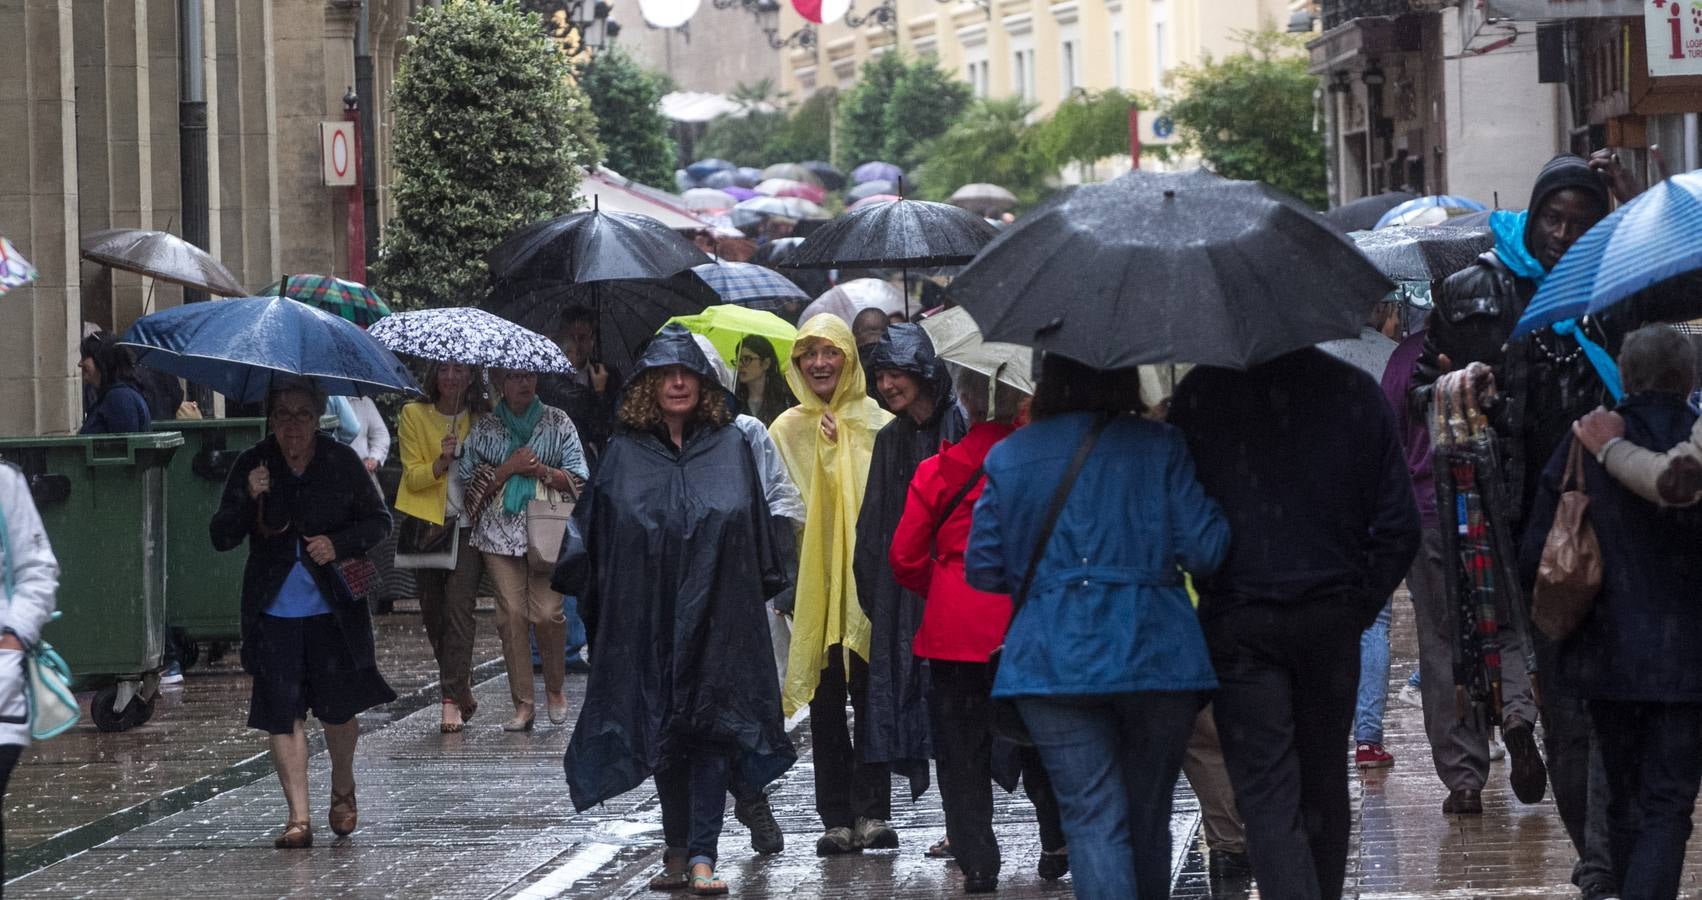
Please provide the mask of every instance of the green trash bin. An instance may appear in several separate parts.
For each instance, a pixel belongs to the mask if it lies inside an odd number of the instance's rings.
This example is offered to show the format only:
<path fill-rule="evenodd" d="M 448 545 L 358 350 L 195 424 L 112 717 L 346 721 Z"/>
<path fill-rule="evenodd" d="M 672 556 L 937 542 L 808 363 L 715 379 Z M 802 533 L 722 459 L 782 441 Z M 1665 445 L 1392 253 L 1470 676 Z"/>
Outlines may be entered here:
<path fill-rule="evenodd" d="M 184 438 L 175 432 L 110 435 L 0 439 L 0 458 L 23 469 L 61 569 L 57 604 L 62 617 L 45 628 L 43 637 L 57 649 L 71 667 L 78 689 L 99 689 L 90 708 L 97 726 L 106 731 L 124 730 L 146 721 L 152 712 L 165 650 L 165 604 L 167 569 L 167 469 Z"/>
<path fill-rule="evenodd" d="M 187 669 L 200 657 L 200 644 L 227 645 L 240 639 L 242 578 L 247 554 L 242 552 L 215 553 L 211 546 L 208 525 L 219 505 L 225 482 L 237 457 L 266 435 L 265 418 L 231 418 L 156 422 L 156 432 L 180 431 L 185 444 L 172 457 L 166 473 L 167 506 L 172 511 L 167 523 L 167 571 L 166 618 L 178 644 L 181 665 Z"/>

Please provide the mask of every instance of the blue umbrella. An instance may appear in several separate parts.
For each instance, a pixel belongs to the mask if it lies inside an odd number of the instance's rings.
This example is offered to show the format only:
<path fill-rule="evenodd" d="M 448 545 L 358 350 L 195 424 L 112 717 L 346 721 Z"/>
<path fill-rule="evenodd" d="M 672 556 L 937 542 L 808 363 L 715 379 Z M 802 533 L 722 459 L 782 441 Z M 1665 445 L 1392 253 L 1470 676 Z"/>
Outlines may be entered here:
<path fill-rule="evenodd" d="M 329 395 L 372 396 L 392 392 L 419 394 L 419 388 L 403 364 L 363 330 L 344 319 L 292 299 L 273 296 L 191 303 L 140 318 L 119 341 L 134 350 L 138 363 L 191 380 L 244 403 L 263 401 L 275 377 L 298 376 L 314 378 Z"/>
<path fill-rule="evenodd" d="M 773 310 L 790 299 L 807 303 L 812 298 L 790 279 L 770 268 L 750 263 L 721 261 L 693 267 L 693 271 L 714 289 L 724 302 L 761 309 Z"/>
<path fill-rule="evenodd" d="M 1603 312 L 1622 300 L 1663 281 L 1702 268 L 1702 170 L 1674 176 L 1656 185 L 1601 220 L 1574 243 L 1549 274 L 1513 330 L 1516 338 L 1560 321 Z M 1702 306 L 1702 297 L 1696 297 L 1696 306 Z"/>
<path fill-rule="evenodd" d="M 687 166 L 686 171 L 691 178 L 700 181 L 719 171 L 736 169 L 736 165 L 723 159 L 710 158 L 697 161 Z"/>
<path fill-rule="evenodd" d="M 1381 228 L 1391 224 L 1416 225 L 1437 224 L 1454 215 L 1485 210 L 1485 205 L 1469 198 L 1453 195 L 1430 195 L 1407 201 L 1390 209 L 1379 218 L 1375 227 Z M 1434 218 L 1422 215 L 1423 210 L 1437 210 Z"/>

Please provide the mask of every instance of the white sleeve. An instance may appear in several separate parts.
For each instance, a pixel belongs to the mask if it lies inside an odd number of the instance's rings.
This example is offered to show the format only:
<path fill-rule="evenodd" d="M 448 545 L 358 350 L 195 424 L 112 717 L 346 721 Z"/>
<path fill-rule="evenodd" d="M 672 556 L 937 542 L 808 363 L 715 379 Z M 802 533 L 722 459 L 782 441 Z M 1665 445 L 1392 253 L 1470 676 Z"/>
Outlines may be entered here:
<path fill-rule="evenodd" d="M 378 459 L 382 464 L 387 458 L 390 450 L 391 436 L 374 401 L 369 398 L 359 397 L 350 399 L 362 426 L 362 435 L 353 446 L 362 459 Z"/>
<path fill-rule="evenodd" d="M 30 493 L 27 481 L 19 471 L 9 466 L 0 465 L 0 512 L 3 516 L 7 535 L 3 564 L 11 569 L 14 588 L 12 596 L 0 608 L 0 623 L 15 632 L 24 643 L 34 643 L 54 612 L 59 578 L 59 568 Z"/>
<path fill-rule="evenodd" d="M 761 422 L 753 417 L 740 415 L 735 420 L 752 452 L 771 514 L 789 519 L 801 526 L 806 518 L 801 494 L 788 475 L 776 445 Z"/>

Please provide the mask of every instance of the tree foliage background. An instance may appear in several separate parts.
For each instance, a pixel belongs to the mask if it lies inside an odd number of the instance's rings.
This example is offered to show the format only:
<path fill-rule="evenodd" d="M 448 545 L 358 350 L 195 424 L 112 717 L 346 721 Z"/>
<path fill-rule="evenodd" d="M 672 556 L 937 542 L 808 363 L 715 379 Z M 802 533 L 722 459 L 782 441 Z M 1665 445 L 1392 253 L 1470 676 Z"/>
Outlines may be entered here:
<path fill-rule="evenodd" d="M 1215 61 L 1209 58 L 1197 65 L 1181 65 L 1172 75 L 1178 93 L 1169 110 L 1179 127 L 1182 151 L 1198 153 L 1216 172 L 1230 178 L 1262 180 L 1284 190 L 1316 208 L 1327 206 L 1325 151 L 1314 126 L 1316 78 L 1307 72 L 1307 61 L 1297 38 L 1272 31 L 1243 35 L 1244 50 Z"/>
<path fill-rule="evenodd" d="M 906 60 L 896 53 L 886 53 L 865 63 L 857 83 L 839 100 L 836 163 L 846 170 L 869 160 L 884 160 L 908 171 L 919 165 L 927 155 L 927 143 L 946 132 L 967 109 L 973 96 L 969 86 L 939 68 L 933 59 Z"/>
<path fill-rule="evenodd" d="M 476 295 L 487 281 L 484 253 L 519 226 L 571 209 L 582 168 L 600 158 L 594 116 L 565 59 L 548 43 L 537 18 L 509 2 L 455 3 L 419 11 L 394 87 L 395 215 L 385 233 L 375 281 L 393 307 L 412 308 L 460 304 Z"/>
<path fill-rule="evenodd" d="M 665 189 L 672 186 L 676 148 L 669 134 L 669 123 L 661 111 L 661 98 L 672 89 L 666 76 L 646 69 L 624 51 L 612 47 L 598 53 L 584 69 L 579 81 L 597 121 L 597 134 L 605 155 L 604 165 L 633 180 Z"/>
<path fill-rule="evenodd" d="M 723 116 L 711 122 L 696 148 L 698 158 L 723 158 L 742 165 L 760 168 L 777 163 L 829 159 L 837 95 L 834 89 L 826 88 L 818 91 L 802 103 L 790 108 L 765 109 L 761 107 L 774 105 L 772 82 L 764 80 L 752 85 L 740 85 L 730 96 L 746 106 L 746 114 L 739 116 Z"/>
<path fill-rule="evenodd" d="M 978 100 L 950 128 L 931 143 L 926 160 L 915 173 L 921 196 L 942 201 L 962 185 L 973 182 L 992 182 L 1013 191 L 1022 206 L 1032 205 L 1049 192 L 1048 178 L 1055 170 L 1034 147 L 1033 128 L 1027 121 L 1034 105 L 1019 98 Z"/>

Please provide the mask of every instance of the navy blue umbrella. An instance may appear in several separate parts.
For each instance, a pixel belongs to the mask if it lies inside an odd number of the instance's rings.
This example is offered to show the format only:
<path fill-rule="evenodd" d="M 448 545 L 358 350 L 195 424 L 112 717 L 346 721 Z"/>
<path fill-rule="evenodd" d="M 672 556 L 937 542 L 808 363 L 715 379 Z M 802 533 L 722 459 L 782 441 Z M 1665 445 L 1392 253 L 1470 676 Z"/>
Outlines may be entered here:
<path fill-rule="evenodd" d="M 1631 296 L 1674 277 L 1702 268 L 1702 170 L 1674 176 L 1656 185 L 1601 220 L 1573 244 L 1547 277 L 1517 324 L 1512 335 L 1516 338 L 1563 320 L 1600 313 Z M 1696 297 L 1697 306 L 1702 308 L 1702 297 Z"/>
<path fill-rule="evenodd" d="M 177 375 L 246 404 L 264 400 L 274 379 L 287 376 L 310 377 L 330 395 L 371 396 L 393 392 L 419 394 L 418 385 L 395 355 L 347 320 L 289 298 L 272 296 L 192 303 L 142 317 L 125 333 L 120 343 L 132 349 L 139 364 Z"/>

